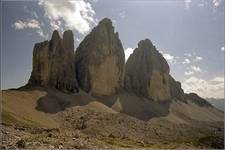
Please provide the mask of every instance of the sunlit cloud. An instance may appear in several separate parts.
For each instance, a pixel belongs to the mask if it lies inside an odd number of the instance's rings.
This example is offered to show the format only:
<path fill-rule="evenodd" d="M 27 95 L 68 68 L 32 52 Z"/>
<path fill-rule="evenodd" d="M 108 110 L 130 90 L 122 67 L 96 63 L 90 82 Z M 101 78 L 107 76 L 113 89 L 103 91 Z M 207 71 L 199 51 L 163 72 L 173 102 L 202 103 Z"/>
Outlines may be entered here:
<path fill-rule="evenodd" d="M 168 61 L 172 62 L 174 60 L 174 56 L 170 55 L 172 54 L 167 53 L 163 53 L 163 57 Z"/>
<path fill-rule="evenodd" d="M 28 19 L 25 21 L 19 20 L 15 22 L 14 21 L 13 27 L 17 30 L 28 28 L 35 29 L 40 29 L 41 28 L 40 24 L 37 20 L 33 19 Z"/>
<path fill-rule="evenodd" d="M 190 64 L 192 62 L 188 59 L 186 57 L 182 63 L 183 64 Z"/>
<path fill-rule="evenodd" d="M 125 14 L 127 13 L 124 11 L 123 11 L 119 13 L 120 18 L 124 19 L 126 16 Z"/>
<path fill-rule="evenodd" d="M 192 71 L 185 71 L 185 75 L 188 76 L 194 74 L 194 72 Z"/>
<path fill-rule="evenodd" d="M 206 98 L 207 97 L 224 98 L 224 77 L 216 77 L 209 80 L 202 79 L 194 76 L 192 76 L 182 82 L 182 87 L 184 90 L 184 92 L 189 93 L 193 92 L 198 94 L 202 97 Z"/>
<path fill-rule="evenodd" d="M 189 9 L 191 4 L 192 0 L 184 0 L 185 9 Z"/>
<path fill-rule="evenodd" d="M 179 56 L 175 56 L 169 53 L 163 52 L 164 51 L 159 51 L 168 62 L 172 65 L 177 64 L 180 57 Z"/>
<path fill-rule="evenodd" d="M 191 69 L 196 72 L 202 72 L 201 68 L 197 66 L 191 66 Z"/>
<path fill-rule="evenodd" d="M 125 61 L 127 61 L 130 55 L 133 53 L 134 49 L 132 48 L 129 48 L 125 49 Z"/>
<path fill-rule="evenodd" d="M 17 20 L 17 21 L 13 23 L 12 27 L 16 30 L 31 29 L 35 31 L 39 36 L 44 37 L 45 37 L 45 36 L 41 27 L 42 26 L 40 22 L 38 20 L 34 19 L 28 19 L 24 21 L 21 20 Z"/>
<path fill-rule="evenodd" d="M 213 5 L 215 8 L 220 6 L 220 5 L 222 2 L 222 0 L 212 0 Z"/>
<path fill-rule="evenodd" d="M 96 25 L 97 21 L 95 18 L 95 12 L 92 7 L 90 3 L 83 0 L 75 1 L 63 1 L 47 0 L 40 0 L 39 5 L 39 6 L 43 8 L 45 12 L 45 17 L 47 17 L 50 22 L 50 26 L 54 29 L 59 29 L 64 30 L 64 28 L 69 28 L 77 31 L 81 34 L 83 34 L 91 30 L 92 25 Z"/>
<path fill-rule="evenodd" d="M 199 56 L 196 56 L 194 60 L 195 62 L 199 62 L 199 61 L 203 60 L 203 58 Z"/>

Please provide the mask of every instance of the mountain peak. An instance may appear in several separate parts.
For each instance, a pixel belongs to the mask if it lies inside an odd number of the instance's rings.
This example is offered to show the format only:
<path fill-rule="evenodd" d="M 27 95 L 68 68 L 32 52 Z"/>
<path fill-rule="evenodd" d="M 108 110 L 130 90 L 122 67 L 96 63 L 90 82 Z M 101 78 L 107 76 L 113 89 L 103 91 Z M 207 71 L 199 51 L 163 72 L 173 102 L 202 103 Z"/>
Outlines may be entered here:
<path fill-rule="evenodd" d="M 95 32 L 104 32 L 106 34 L 114 34 L 114 28 L 112 22 L 109 18 L 105 18 L 101 20 L 98 24 L 93 30 Z"/>
<path fill-rule="evenodd" d="M 99 25 L 112 26 L 112 22 L 111 19 L 107 18 L 102 19 L 99 23 Z"/>
<path fill-rule="evenodd" d="M 138 42 L 138 47 L 140 48 L 144 47 L 142 48 L 149 48 L 153 47 L 153 45 L 151 41 L 152 40 L 150 40 L 147 38 Z"/>
<path fill-rule="evenodd" d="M 63 37 L 63 45 L 65 50 L 70 50 L 68 51 L 74 52 L 74 39 L 72 30 L 66 30 L 65 32 L 64 30 Z"/>
<path fill-rule="evenodd" d="M 125 68 L 125 87 L 128 91 L 136 93 L 138 95 L 146 97 L 150 99 L 152 99 L 160 101 L 169 99 L 173 97 L 182 98 L 183 92 L 179 83 L 174 80 L 169 74 L 170 69 L 168 64 L 164 57 L 161 55 L 149 39 L 144 39 L 146 40 L 141 40 L 138 44 L 138 46 L 134 51 L 132 55 L 128 58 Z M 176 89 L 175 91 L 172 89 Z"/>
<path fill-rule="evenodd" d="M 59 41 L 57 40 L 61 39 L 58 31 L 56 30 L 54 30 L 51 38 L 52 41 Z"/>
<path fill-rule="evenodd" d="M 67 36 L 69 37 L 73 37 L 73 34 L 72 30 L 66 30 L 65 32 L 64 30 L 63 37 L 63 38 Z"/>

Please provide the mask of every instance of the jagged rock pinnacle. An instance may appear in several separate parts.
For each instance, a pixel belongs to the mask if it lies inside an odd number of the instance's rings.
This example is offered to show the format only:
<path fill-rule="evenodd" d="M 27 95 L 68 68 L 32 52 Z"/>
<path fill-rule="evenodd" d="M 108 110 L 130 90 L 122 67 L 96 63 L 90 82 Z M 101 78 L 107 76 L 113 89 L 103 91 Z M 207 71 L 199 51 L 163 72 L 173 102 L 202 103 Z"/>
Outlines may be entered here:
<path fill-rule="evenodd" d="M 75 71 L 74 58 L 74 43 L 72 31 L 65 31 L 63 38 L 63 40 L 61 39 L 57 30 L 55 30 L 52 35 L 51 41 L 47 41 L 40 43 L 35 44 L 33 54 L 33 68 L 30 79 L 29 80 L 28 85 L 35 86 L 41 86 L 52 87 L 63 91 L 76 92 L 78 91 L 78 87 L 76 79 Z"/>

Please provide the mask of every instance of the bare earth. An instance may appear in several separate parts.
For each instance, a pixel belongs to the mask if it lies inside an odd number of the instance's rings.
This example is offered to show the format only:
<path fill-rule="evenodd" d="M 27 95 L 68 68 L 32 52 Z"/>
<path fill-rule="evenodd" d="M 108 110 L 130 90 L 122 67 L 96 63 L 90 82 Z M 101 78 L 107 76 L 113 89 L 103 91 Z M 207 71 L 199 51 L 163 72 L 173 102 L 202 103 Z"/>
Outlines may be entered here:
<path fill-rule="evenodd" d="M 142 148 L 150 149 L 161 148 L 175 148 L 179 149 L 192 148 L 223 148 L 224 134 L 224 113 L 214 108 L 208 107 L 201 107 L 189 101 L 187 103 L 175 100 L 162 102 L 156 102 L 121 91 L 120 94 L 104 97 L 93 97 L 82 91 L 76 94 L 69 94 L 50 89 L 37 88 L 35 89 L 30 89 L 8 90 L 2 91 L 1 107 L 2 111 L 1 135 L 2 139 L 1 148 L 13 148 L 52 149 L 56 148 L 63 149 L 80 149 L 82 148 L 93 149 Z"/>

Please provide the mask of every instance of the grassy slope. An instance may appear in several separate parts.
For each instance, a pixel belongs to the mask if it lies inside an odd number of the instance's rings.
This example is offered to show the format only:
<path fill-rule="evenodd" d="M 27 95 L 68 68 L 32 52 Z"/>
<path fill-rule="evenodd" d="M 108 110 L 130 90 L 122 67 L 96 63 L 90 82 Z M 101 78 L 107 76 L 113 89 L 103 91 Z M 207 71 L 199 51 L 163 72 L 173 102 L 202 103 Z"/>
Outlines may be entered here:
<path fill-rule="evenodd" d="M 48 127 L 52 128 L 58 126 L 56 122 L 55 122 L 51 119 L 51 115 L 38 111 L 35 109 L 37 100 L 46 94 L 46 92 L 36 90 L 32 91 L 23 91 L 9 90 L 5 90 L 7 91 L 2 91 L 2 97 L 1 101 L 2 107 L 2 121 L 6 123 L 13 123 L 17 122 L 21 123 L 28 124 L 35 126 Z"/>

